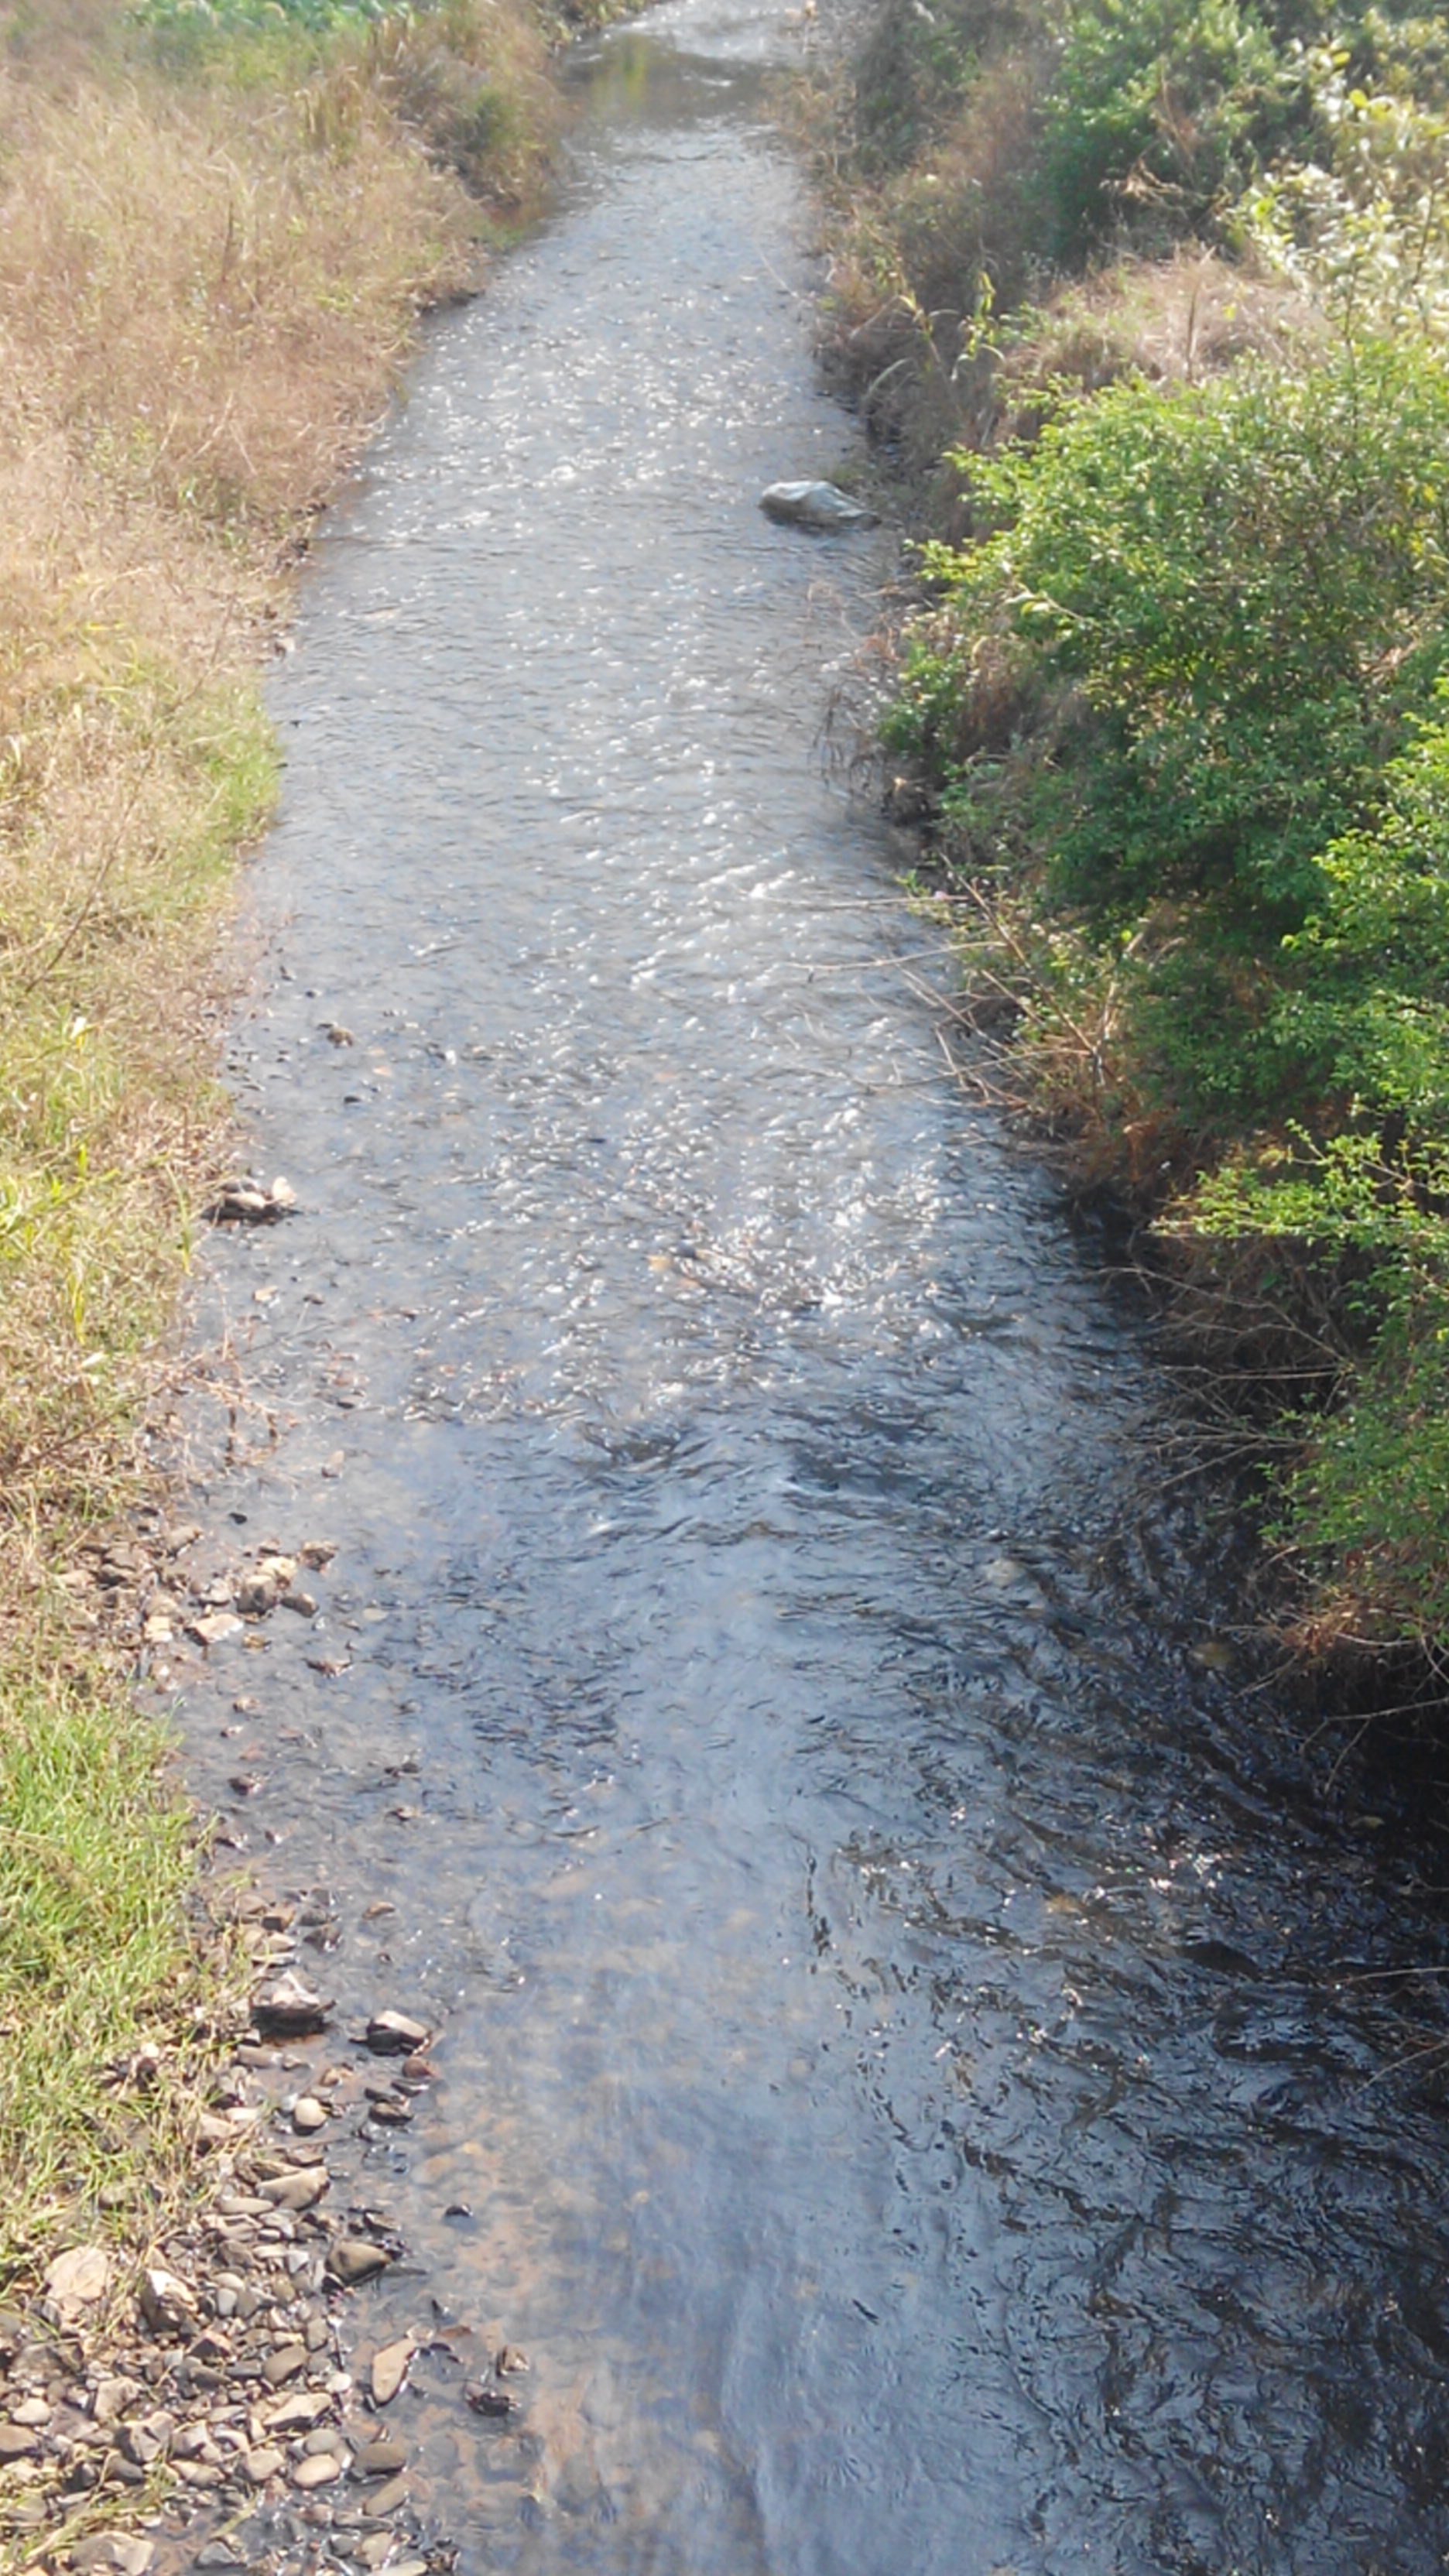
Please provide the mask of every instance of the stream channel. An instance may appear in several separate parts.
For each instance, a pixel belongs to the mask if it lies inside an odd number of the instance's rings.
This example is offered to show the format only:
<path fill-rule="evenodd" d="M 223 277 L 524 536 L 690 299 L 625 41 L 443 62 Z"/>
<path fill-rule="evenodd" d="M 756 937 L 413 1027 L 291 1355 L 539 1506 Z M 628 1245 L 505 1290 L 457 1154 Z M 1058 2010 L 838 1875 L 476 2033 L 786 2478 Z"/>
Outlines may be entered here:
<path fill-rule="evenodd" d="M 357 2149 L 363 2195 L 393 2217 L 409 2257 L 350 2303 L 360 2334 L 444 2325 L 530 2354 L 519 2411 L 497 2424 L 467 2412 L 451 2351 L 421 2354 L 397 2407 L 423 2526 L 473 2569 L 626 2576 L 1149 2576 L 1149 2571 L 1428 2571 L 1449 2565 L 1449 2124 L 1391 2009 L 1395 1975 L 1442 1954 L 1439 1904 L 1398 1831 L 1352 1830 L 1312 1800 L 1273 1701 L 1194 1660 L 1232 1605 L 1225 1539 L 1175 1500 L 1171 1411 L 1144 1329 L 1040 1170 L 947 1073 L 929 994 L 950 965 L 896 889 L 902 851 L 821 757 L 821 722 L 872 618 L 886 540 L 815 541 L 761 516 L 763 485 L 838 467 L 854 435 L 811 373 L 809 214 L 765 91 L 797 41 L 777 12 L 680 0 L 579 49 L 572 170 L 551 220 L 501 263 L 487 296 L 440 323 L 360 481 L 323 532 L 273 706 L 290 757 L 283 812 L 252 879 L 269 953 L 232 1059 L 260 1170 L 295 1184 L 293 1219 L 216 1236 L 204 1328 L 224 1314 L 251 1393 L 240 1455 L 201 1477 L 217 1546 L 337 1542 L 314 1627 L 282 1610 L 186 1683 L 192 1778 L 272 1890 L 324 1890 L 338 1943 L 310 1965 L 347 2018 L 393 2004 L 437 2026 L 436 2078 L 411 2123 Z"/>

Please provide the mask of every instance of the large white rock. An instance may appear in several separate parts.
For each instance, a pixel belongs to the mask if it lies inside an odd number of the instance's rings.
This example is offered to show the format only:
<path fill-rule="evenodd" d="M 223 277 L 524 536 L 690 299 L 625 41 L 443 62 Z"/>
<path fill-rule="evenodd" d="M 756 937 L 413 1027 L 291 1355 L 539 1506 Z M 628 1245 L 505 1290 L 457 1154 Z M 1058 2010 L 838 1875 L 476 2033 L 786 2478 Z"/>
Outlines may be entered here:
<path fill-rule="evenodd" d="M 832 533 L 876 524 L 876 516 L 827 480 L 774 483 L 761 494 L 760 506 L 771 519 L 818 533 Z"/>

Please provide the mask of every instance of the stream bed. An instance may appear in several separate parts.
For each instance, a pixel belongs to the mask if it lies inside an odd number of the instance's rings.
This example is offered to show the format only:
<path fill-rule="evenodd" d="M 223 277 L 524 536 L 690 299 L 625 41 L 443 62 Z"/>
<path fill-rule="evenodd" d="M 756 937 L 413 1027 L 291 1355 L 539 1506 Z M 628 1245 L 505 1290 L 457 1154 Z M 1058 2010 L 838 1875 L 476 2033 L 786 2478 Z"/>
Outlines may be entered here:
<path fill-rule="evenodd" d="M 461 2569 L 600 2576 L 1333 2576 L 1449 2565 L 1449 2124 L 1394 2010 L 1398 1975 L 1441 1956 L 1442 1912 L 1411 1847 L 1316 1808 L 1272 1694 L 1197 1659 L 1233 1615 L 1232 1534 L 1184 1502 L 1183 1454 L 1144 1325 L 1027 1155 L 950 1074 L 930 996 L 950 963 L 897 890 L 903 850 L 830 772 L 821 730 L 873 617 L 887 540 L 813 541 L 760 515 L 762 486 L 840 467 L 853 433 L 811 372 L 808 213 L 765 86 L 797 42 L 778 12 L 677 0 L 579 50 L 572 170 L 555 214 L 431 340 L 407 396 L 315 551 L 295 652 L 272 693 L 289 760 L 283 812 L 252 879 L 269 954 L 231 1066 L 265 1171 L 298 1191 L 288 1222 L 214 1237 L 203 1330 L 225 1334 L 247 1392 L 230 1463 L 200 1472 L 217 1555 L 328 1541 L 315 1621 L 281 1610 L 185 1681 L 190 1776 L 266 1886 L 309 1899 L 340 2022 L 389 2004 L 436 2027 L 435 2078 L 406 2128 L 362 2129 L 357 2188 L 395 2223 L 408 2257 L 350 2303 L 358 2338 L 439 2331 L 395 2405 L 421 2528 Z M 461 2402 L 466 2340 L 527 2350 L 516 2411 L 487 2421 Z"/>

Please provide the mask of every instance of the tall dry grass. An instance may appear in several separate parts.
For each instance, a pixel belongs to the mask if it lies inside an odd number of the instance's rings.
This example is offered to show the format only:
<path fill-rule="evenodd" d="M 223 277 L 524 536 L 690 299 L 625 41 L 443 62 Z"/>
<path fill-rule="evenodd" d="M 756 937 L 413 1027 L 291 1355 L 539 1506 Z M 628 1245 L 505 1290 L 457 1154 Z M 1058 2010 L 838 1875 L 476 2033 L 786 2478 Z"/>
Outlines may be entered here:
<path fill-rule="evenodd" d="M 96 2186 L 106 2070 L 187 1975 L 176 1803 L 157 1780 L 159 1740 L 133 1709 L 121 1675 L 91 1657 L 66 1567 L 135 1491 L 134 1435 L 191 1248 L 200 1196 L 232 1139 L 214 1075 L 232 861 L 269 813 L 275 764 L 255 685 L 311 520 L 380 414 L 423 305 L 471 283 L 489 221 L 528 202 L 545 165 L 554 110 L 542 34 L 509 0 L 452 0 L 425 19 L 322 45 L 280 40 L 166 70 L 108 0 L 0 0 L 0 1817 L 10 1868 L 0 1926 L 0 2181 L 6 2271 L 68 2219 L 58 2175 Z M 139 2152 L 142 2202 L 182 2131 L 162 2092 Z M 54 1889 L 83 1882 L 97 1899 L 44 1941 Z M 18 2050 L 16 2032 L 64 2032 L 62 2069 L 49 2045 Z M 114 2231 L 125 2220 L 89 2206 L 83 2223 Z"/>

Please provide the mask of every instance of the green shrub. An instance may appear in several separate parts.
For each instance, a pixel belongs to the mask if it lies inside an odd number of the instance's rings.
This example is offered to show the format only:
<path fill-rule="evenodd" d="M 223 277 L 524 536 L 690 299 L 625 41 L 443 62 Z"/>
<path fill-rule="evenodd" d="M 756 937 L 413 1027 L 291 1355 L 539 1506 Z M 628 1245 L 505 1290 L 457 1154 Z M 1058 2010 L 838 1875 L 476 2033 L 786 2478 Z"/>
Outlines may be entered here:
<path fill-rule="evenodd" d="M 1206 387 L 1118 383 L 1091 401 L 1065 404 L 1031 448 L 955 460 L 992 532 L 969 550 L 930 549 L 928 561 L 948 600 L 950 632 L 908 663 L 897 733 L 944 734 L 953 697 L 967 714 L 981 637 L 1003 633 L 1034 678 L 1071 693 L 1045 809 L 1055 890 L 1114 930 L 1164 896 L 1203 906 L 1217 935 L 1244 954 L 1299 928 L 1323 887 L 1319 853 L 1362 818 L 1442 660 L 1449 587 L 1449 362 L 1429 344 L 1352 343 L 1298 374 L 1251 364 Z"/>

